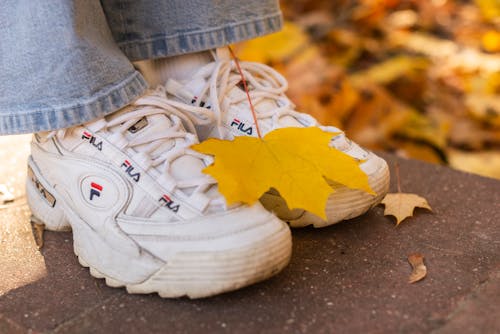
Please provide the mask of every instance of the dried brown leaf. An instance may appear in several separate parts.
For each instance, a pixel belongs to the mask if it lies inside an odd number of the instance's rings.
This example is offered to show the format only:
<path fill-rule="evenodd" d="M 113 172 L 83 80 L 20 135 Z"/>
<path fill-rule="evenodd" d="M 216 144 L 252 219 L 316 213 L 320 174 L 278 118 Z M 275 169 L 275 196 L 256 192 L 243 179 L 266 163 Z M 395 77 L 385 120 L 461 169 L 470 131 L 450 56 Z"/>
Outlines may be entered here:
<path fill-rule="evenodd" d="M 425 277 L 427 273 L 427 269 L 424 263 L 424 256 L 421 254 L 417 253 L 413 253 L 408 256 L 408 260 L 411 265 L 413 269 L 411 274 L 409 278 L 409 283 L 414 283 L 421 280 Z"/>
<path fill-rule="evenodd" d="M 384 198 L 381 203 L 385 205 L 384 215 L 391 215 L 395 217 L 397 221 L 397 226 L 405 219 L 409 217 L 413 216 L 413 212 L 416 207 L 424 208 L 432 211 L 432 210 L 426 199 L 422 197 L 415 194 L 405 193 L 388 193 Z"/>

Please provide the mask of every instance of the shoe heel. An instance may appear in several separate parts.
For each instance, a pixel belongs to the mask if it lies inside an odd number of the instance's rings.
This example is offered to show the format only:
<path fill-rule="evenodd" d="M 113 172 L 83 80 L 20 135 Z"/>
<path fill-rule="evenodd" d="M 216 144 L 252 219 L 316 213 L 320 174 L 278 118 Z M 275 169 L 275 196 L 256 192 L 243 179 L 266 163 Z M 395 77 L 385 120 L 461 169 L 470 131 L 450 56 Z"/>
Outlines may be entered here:
<path fill-rule="evenodd" d="M 38 224 L 45 224 L 45 229 L 55 231 L 67 231 L 71 230 L 71 225 L 68 223 L 61 205 L 57 200 L 55 196 L 56 192 L 45 180 L 41 174 L 31 156 L 28 160 L 28 176 L 26 182 L 26 191 L 27 201 L 32 213 L 32 221 Z"/>

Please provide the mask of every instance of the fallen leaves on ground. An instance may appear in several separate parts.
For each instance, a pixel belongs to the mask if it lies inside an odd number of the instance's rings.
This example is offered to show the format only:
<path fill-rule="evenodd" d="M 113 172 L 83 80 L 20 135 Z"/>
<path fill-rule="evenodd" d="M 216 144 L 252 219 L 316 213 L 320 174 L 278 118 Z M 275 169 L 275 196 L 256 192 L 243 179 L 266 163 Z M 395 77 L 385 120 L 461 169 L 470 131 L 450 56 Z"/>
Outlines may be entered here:
<path fill-rule="evenodd" d="M 308 112 L 326 125 L 333 125 L 344 129 L 350 137 L 369 149 L 386 150 L 402 156 L 448 165 L 458 150 L 460 155 L 474 155 L 480 151 L 497 152 L 500 147 L 500 32 L 500 5 L 498 0 L 455 1 L 347 0 L 329 1 L 283 0 L 282 5 L 286 21 L 284 32 L 240 44 L 240 57 L 245 60 L 263 61 L 281 71 L 290 81 L 289 95 L 301 111 Z M 463 160 L 462 168 L 478 173 L 477 164 L 468 165 L 468 160 Z M 492 169 L 500 169 L 500 165 L 496 161 Z"/>
<path fill-rule="evenodd" d="M 500 152 L 496 151 L 484 151 L 473 153 L 464 153 L 461 151 L 455 150 L 457 151 L 450 151 L 449 159 L 450 161 L 450 165 L 457 169 L 468 172 L 475 173 L 483 176 L 500 179 L 500 168 L 496 167 L 500 165 Z"/>
<path fill-rule="evenodd" d="M 396 227 L 404 220 L 409 217 L 413 216 L 414 209 L 418 207 L 427 209 L 431 211 L 432 210 L 426 199 L 418 195 L 410 193 L 402 193 L 401 188 L 401 183 L 399 163 L 396 163 L 395 168 L 396 175 L 397 181 L 397 185 L 398 193 L 390 193 L 386 194 L 380 204 L 385 205 L 384 216 L 393 215 L 396 219 Z"/>
<path fill-rule="evenodd" d="M 328 196 L 336 190 L 326 181 L 330 180 L 350 188 L 363 190 L 369 193 L 374 193 L 369 185 L 367 175 L 359 168 L 359 162 L 348 155 L 328 145 L 335 134 L 323 131 L 315 127 L 307 128 L 282 128 L 270 132 L 261 139 L 252 137 L 237 137 L 232 141 L 216 139 L 209 139 L 192 147 L 196 151 L 214 156 L 214 163 L 203 171 L 215 178 L 218 182 L 220 191 L 224 196 L 229 204 L 240 202 L 251 204 L 255 202 L 267 191 L 271 188 L 276 189 L 285 200 L 290 209 L 299 208 L 307 210 L 326 219 L 325 208 Z"/>
<path fill-rule="evenodd" d="M 427 269 L 424 263 L 424 258 L 423 254 L 415 253 L 408 256 L 408 260 L 412 267 L 412 272 L 409 278 L 409 283 L 414 283 L 423 279 L 427 274 Z"/>
<path fill-rule="evenodd" d="M 396 226 L 400 224 L 404 220 L 409 217 L 413 216 L 414 209 L 417 207 L 424 208 L 432 211 L 432 210 L 426 199 L 422 197 L 415 194 L 407 193 L 388 193 L 384 198 L 381 203 L 385 206 L 384 215 L 393 215 L 396 219 Z"/>

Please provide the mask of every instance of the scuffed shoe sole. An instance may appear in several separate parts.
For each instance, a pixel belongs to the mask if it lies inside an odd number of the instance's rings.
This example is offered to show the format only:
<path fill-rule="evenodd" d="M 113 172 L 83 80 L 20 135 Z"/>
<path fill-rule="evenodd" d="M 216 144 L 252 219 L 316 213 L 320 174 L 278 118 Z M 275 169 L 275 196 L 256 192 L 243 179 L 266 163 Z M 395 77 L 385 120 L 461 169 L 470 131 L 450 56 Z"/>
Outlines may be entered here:
<path fill-rule="evenodd" d="M 290 262 L 291 242 L 284 242 L 282 230 L 274 236 L 262 241 L 262 244 L 273 245 L 264 252 L 258 252 L 257 247 L 253 246 L 234 251 L 209 254 L 198 253 L 178 254 L 168 263 L 145 281 L 137 283 L 128 283 L 117 280 L 100 272 L 79 256 L 79 261 L 82 266 L 88 267 L 91 275 L 96 278 L 104 279 L 107 286 L 116 288 L 125 287 L 128 293 L 137 294 L 143 294 L 156 293 L 163 298 L 176 298 L 186 296 L 192 299 L 203 298 L 235 290 L 270 278 L 282 270 Z"/>
<path fill-rule="evenodd" d="M 286 203 L 282 197 L 277 193 L 269 192 L 264 195 L 260 199 L 265 208 L 274 213 L 281 219 L 288 222 L 294 228 L 312 225 L 317 228 L 323 227 L 335 224 L 339 222 L 357 217 L 365 213 L 371 208 L 378 205 L 388 191 L 390 182 L 389 169 L 386 162 L 382 159 L 379 159 L 376 171 L 369 176 L 369 181 L 370 185 L 377 195 L 371 195 L 362 191 L 350 189 L 344 187 L 336 190 L 328 199 L 326 206 L 326 211 L 327 221 L 307 211 L 295 209 L 291 210 L 287 207 Z"/>

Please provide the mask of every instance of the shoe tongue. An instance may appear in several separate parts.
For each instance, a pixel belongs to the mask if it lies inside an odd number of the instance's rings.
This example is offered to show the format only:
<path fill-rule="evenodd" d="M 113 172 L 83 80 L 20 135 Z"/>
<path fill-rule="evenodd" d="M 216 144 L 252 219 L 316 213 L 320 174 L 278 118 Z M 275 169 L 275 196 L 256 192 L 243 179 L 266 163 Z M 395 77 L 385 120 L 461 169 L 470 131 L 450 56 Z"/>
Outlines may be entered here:
<path fill-rule="evenodd" d="M 172 126 L 173 122 L 165 115 L 161 114 L 154 114 L 145 116 L 139 120 L 124 133 L 127 140 L 135 140 L 146 141 L 150 138 L 161 136 L 164 131 Z M 165 151 L 172 149 L 175 145 L 175 140 L 171 139 L 163 140 L 163 143 L 156 149 L 152 152 L 152 156 L 156 156 Z M 138 145 L 133 148 L 137 151 L 142 153 L 149 144 Z"/>

